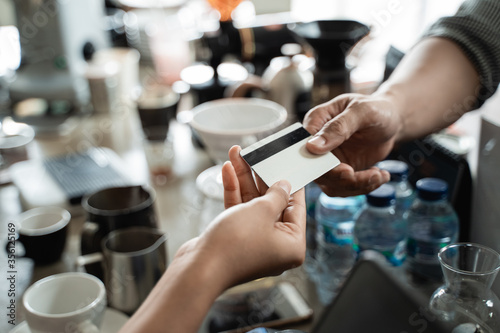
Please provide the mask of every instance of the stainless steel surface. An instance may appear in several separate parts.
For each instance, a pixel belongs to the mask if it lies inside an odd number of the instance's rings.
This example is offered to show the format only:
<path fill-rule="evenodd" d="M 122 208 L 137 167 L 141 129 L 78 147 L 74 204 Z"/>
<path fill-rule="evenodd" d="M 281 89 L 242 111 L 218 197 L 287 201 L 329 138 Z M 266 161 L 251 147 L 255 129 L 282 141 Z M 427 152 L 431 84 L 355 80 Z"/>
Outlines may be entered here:
<path fill-rule="evenodd" d="M 86 214 L 88 221 L 84 223 L 81 238 L 81 250 L 83 254 L 93 253 L 101 250 L 103 246 L 102 241 L 108 233 L 119 229 L 136 226 L 141 226 L 156 227 L 158 222 L 154 206 L 156 194 L 152 188 L 147 188 L 144 186 L 121 186 L 107 188 L 84 197 L 81 202 Z"/>
<path fill-rule="evenodd" d="M 104 266 L 104 282 L 106 286 L 109 306 L 128 314 L 132 314 L 142 303 L 166 269 L 167 263 L 167 253 L 166 249 L 167 235 L 159 230 L 142 227 L 134 227 L 112 232 L 103 240 Z"/>

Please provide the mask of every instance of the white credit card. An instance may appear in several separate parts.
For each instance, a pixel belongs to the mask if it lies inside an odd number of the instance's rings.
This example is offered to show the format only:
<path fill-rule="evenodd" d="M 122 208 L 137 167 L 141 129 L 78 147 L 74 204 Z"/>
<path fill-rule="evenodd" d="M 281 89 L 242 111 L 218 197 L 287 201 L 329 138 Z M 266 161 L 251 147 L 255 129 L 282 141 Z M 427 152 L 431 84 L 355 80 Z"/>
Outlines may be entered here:
<path fill-rule="evenodd" d="M 301 124 L 297 122 L 282 130 L 242 150 L 240 154 L 244 160 L 248 163 L 254 172 L 269 186 L 281 180 L 288 180 L 291 184 L 291 193 L 295 192 L 340 164 L 339 159 L 329 152 L 323 155 L 316 155 L 309 152 L 306 148 L 306 144 L 311 136 L 304 128 Z"/>

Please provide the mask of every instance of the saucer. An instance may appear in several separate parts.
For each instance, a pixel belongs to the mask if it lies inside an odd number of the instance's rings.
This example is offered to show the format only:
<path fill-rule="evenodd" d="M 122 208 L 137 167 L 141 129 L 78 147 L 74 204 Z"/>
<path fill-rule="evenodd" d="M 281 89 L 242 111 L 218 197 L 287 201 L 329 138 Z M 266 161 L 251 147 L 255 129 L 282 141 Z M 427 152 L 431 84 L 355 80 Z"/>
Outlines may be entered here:
<path fill-rule="evenodd" d="M 128 316 L 121 312 L 110 308 L 107 308 L 104 314 L 102 324 L 100 330 L 101 333 L 115 333 L 119 331 L 129 318 Z M 28 325 L 26 321 L 24 321 L 16 326 L 16 327 L 8 333 L 31 333 Z"/>
<path fill-rule="evenodd" d="M 222 165 L 218 164 L 213 166 L 206 169 L 199 174 L 196 179 L 196 185 L 199 191 L 201 191 L 206 197 L 217 200 L 223 201 L 224 191 L 222 180 Z"/>

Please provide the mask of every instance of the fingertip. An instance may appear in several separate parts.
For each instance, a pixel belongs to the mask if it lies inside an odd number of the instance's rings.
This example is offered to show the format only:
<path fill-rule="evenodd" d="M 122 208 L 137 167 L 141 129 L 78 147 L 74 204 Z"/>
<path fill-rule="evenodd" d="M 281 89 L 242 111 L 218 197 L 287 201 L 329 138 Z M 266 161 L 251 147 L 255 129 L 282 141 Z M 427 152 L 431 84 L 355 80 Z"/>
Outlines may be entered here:
<path fill-rule="evenodd" d="M 286 180 L 282 180 L 278 182 L 277 185 L 281 188 L 289 195 L 290 195 L 291 189 L 291 183 Z"/>
<path fill-rule="evenodd" d="M 271 186 L 266 193 L 264 197 L 272 203 L 271 208 L 273 212 L 278 213 L 282 211 L 288 204 L 290 200 L 291 185 L 288 181 L 284 180 L 280 180 Z"/>
<path fill-rule="evenodd" d="M 375 171 L 376 173 L 371 176 L 370 179 L 376 179 L 376 182 L 380 184 L 380 185 L 389 182 L 391 177 L 389 172 L 386 170 L 381 169 L 377 167 L 372 167 L 371 169 Z"/>
<path fill-rule="evenodd" d="M 231 162 L 229 161 L 225 161 L 222 167 L 222 176 L 223 186 L 225 187 L 229 184 L 231 184 L 234 177 L 235 177 L 235 173 L 234 168 Z"/>
<path fill-rule="evenodd" d="M 226 209 L 233 206 L 241 203 L 242 201 L 240 193 L 240 188 L 236 173 L 233 166 L 231 162 L 227 161 L 222 165 L 222 180 L 224 192 L 224 206 Z"/>
<path fill-rule="evenodd" d="M 233 145 L 229 150 L 229 152 L 238 153 L 238 155 L 241 150 L 241 147 L 238 145 Z"/>
<path fill-rule="evenodd" d="M 225 161 L 222 166 L 222 171 L 224 176 L 224 173 L 233 169 L 232 163 L 229 161 Z"/>
<path fill-rule="evenodd" d="M 383 183 L 385 183 L 389 182 L 391 177 L 389 172 L 386 170 L 381 170 L 382 179 Z"/>
<path fill-rule="evenodd" d="M 230 160 L 231 160 L 238 156 L 241 149 L 238 145 L 234 145 L 229 149 L 228 153 Z"/>
<path fill-rule="evenodd" d="M 309 144 L 314 146 L 319 147 L 319 148 L 324 146 L 326 142 L 326 140 L 323 136 L 319 135 L 315 135 L 310 139 L 308 141 Z"/>
<path fill-rule="evenodd" d="M 326 138 L 320 135 L 316 135 L 312 137 L 306 142 L 306 147 L 309 152 L 319 155 L 320 154 L 324 154 L 330 151 L 329 147 L 326 146 Z"/>

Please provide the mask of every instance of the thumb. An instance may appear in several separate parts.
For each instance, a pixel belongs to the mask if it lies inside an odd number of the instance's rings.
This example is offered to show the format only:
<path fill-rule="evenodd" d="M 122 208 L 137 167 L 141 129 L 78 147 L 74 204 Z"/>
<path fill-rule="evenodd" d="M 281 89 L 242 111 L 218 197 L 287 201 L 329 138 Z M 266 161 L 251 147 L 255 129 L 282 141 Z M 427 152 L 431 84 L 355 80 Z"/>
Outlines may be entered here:
<path fill-rule="evenodd" d="M 289 202 L 291 188 L 291 184 L 286 180 L 282 180 L 272 185 L 260 199 L 268 203 L 269 204 L 265 205 L 264 204 L 265 210 L 264 214 L 272 216 L 278 215 L 282 213 L 287 206 Z"/>
<path fill-rule="evenodd" d="M 359 129 L 360 125 L 359 119 L 357 113 L 348 108 L 337 116 L 326 123 L 319 132 L 316 133 L 306 144 L 307 149 L 312 153 L 317 154 L 323 154 L 333 150 L 339 146 L 345 141 L 347 140 Z"/>

